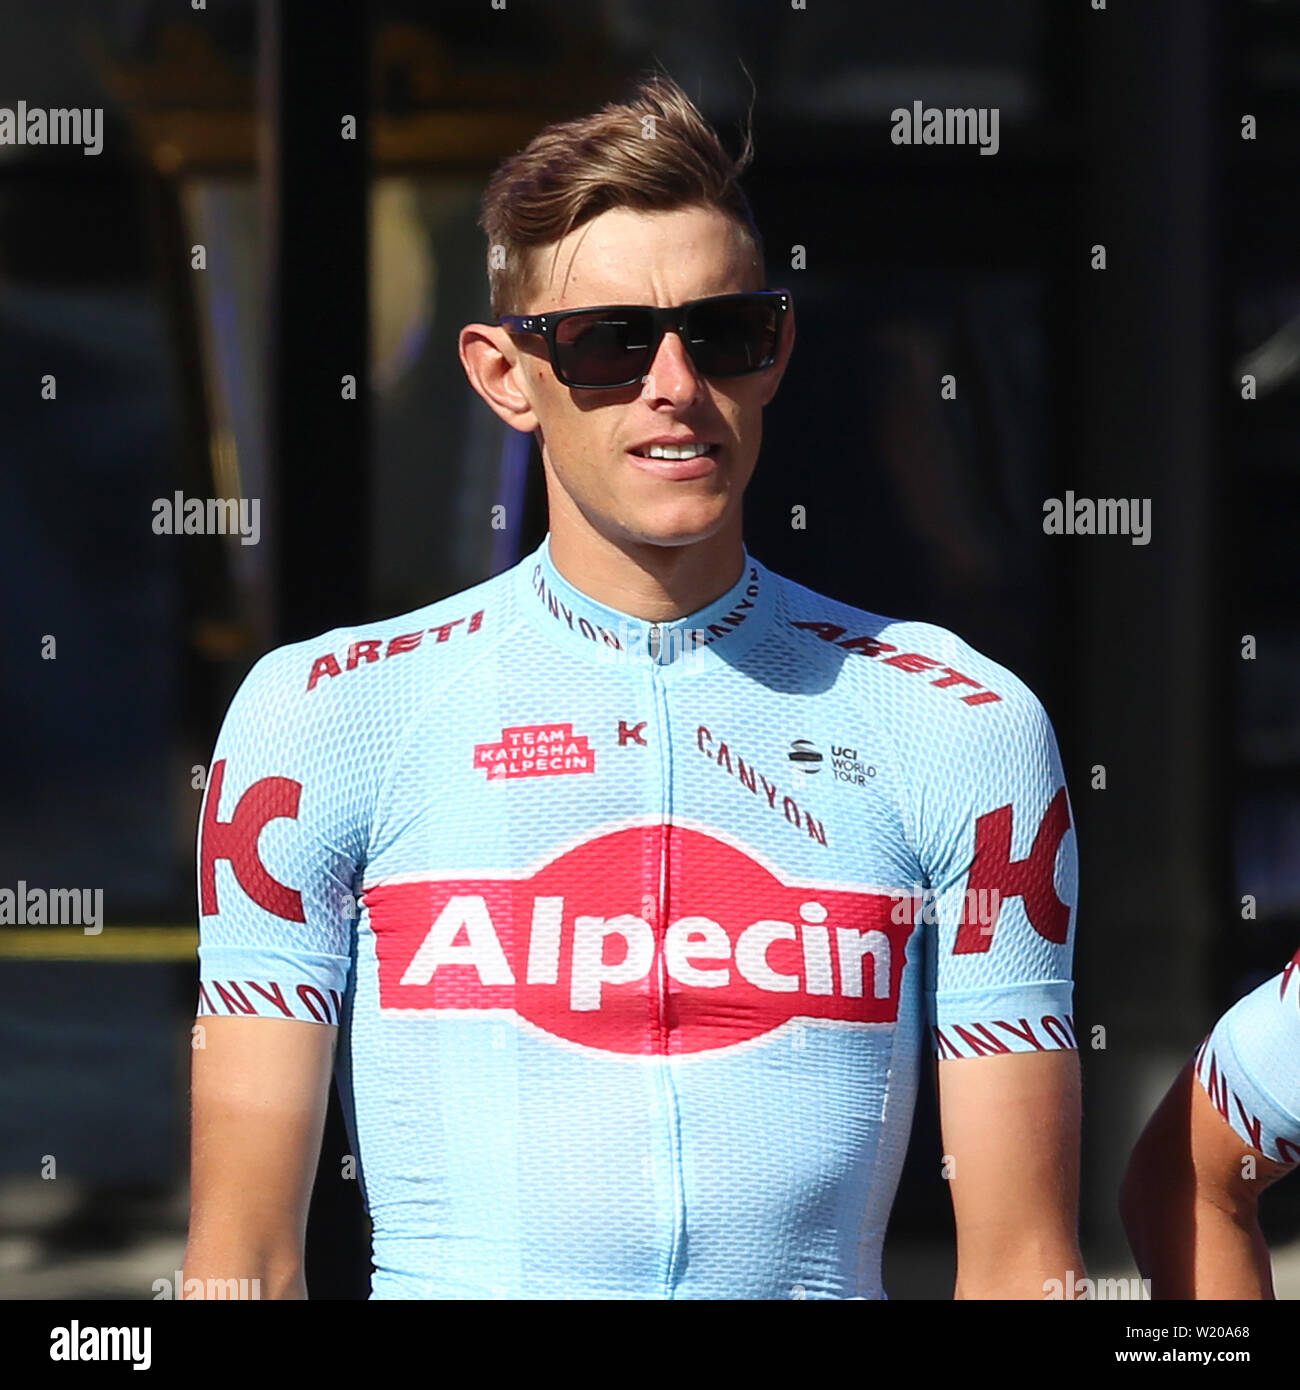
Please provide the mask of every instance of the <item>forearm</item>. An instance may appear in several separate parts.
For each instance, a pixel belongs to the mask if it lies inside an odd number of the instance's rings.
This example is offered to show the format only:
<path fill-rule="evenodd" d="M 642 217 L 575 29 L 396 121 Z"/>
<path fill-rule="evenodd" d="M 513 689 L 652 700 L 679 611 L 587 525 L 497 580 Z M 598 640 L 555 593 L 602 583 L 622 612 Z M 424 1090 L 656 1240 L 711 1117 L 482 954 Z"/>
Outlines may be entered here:
<path fill-rule="evenodd" d="M 1207 1203 L 1198 1203 L 1195 1221 L 1194 1288 L 1188 1296 L 1199 1299 L 1258 1300 L 1274 1298 L 1268 1248 L 1253 1207 L 1248 1213 L 1231 1214 Z M 1152 1296 L 1167 1298 L 1180 1295 L 1158 1291 L 1157 1279 L 1152 1274 Z M 1162 1273 L 1160 1284 L 1166 1282 Z"/>
<path fill-rule="evenodd" d="M 183 1270 L 189 1298 L 306 1299 L 304 1260 L 308 1187 L 295 1183 L 271 1183 L 269 1192 L 258 1185 L 238 1182 L 228 1175 L 218 1182 L 204 1179 L 209 1165 L 201 1161 L 194 1166 L 189 1229 Z M 200 1157 L 205 1146 L 197 1146 Z"/>
<path fill-rule="evenodd" d="M 955 1300 L 1042 1300 L 1050 1297 L 1071 1298 L 1086 1274 L 1081 1253 L 1072 1232 L 1057 1232 L 1038 1234 L 1009 1231 L 1004 1239 L 980 1239 L 976 1255 L 963 1255 L 959 1244 L 957 1277 L 953 1295 Z"/>
<path fill-rule="evenodd" d="M 192 1232 L 183 1261 L 183 1294 L 184 1298 L 213 1299 L 306 1300 L 307 1294 L 301 1250 L 286 1241 L 260 1240 L 234 1235 L 197 1235 Z"/>
<path fill-rule="evenodd" d="M 1127 1232 L 1142 1276 L 1150 1280 L 1152 1300 L 1257 1300 L 1274 1298 L 1268 1250 L 1253 1203 L 1229 1209 L 1202 1196 L 1177 1200 L 1177 1193 L 1153 1191 L 1138 1210 L 1131 1199 L 1124 1214 Z"/>

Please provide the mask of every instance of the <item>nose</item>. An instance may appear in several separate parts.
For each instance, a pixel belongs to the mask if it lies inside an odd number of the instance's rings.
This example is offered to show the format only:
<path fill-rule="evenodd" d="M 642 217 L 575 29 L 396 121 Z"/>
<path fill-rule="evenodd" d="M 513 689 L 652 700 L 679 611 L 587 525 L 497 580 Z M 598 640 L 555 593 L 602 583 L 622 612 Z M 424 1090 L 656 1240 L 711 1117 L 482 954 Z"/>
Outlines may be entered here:
<path fill-rule="evenodd" d="M 660 400 L 677 405 L 690 403 L 700 392 L 701 381 L 678 332 L 670 329 L 665 332 L 643 384 L 642 398 L 649 402 Z"/>

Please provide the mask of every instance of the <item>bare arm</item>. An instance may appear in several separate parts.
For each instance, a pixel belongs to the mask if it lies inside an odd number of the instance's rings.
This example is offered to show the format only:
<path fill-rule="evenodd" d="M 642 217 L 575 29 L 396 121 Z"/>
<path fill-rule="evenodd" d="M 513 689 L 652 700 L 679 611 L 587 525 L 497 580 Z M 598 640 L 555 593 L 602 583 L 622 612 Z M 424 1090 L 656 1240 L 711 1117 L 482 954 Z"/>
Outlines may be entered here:
<path fill-rule="evenodd" d="M 940 1061 L 938 1065 L 940 1116 L 957 1232 L 956 1299 L 1045 1299 L 1049 1280 L 1060 1280 L 1065 1290 L 1085 1277 L 1077 1239 L 1080 1108 L 1079 1057 L 1073 1049 Z"/>
<path fill-rule="evenodd" d="M 306 1219 L 321 1144 L 337 1027 L 281 1019 L 208 1017 L 201 1020 L 205 1045 L 193 1052 L 190 1227 L 184 1262 L 184 1281 L 203 1280 L 257 1279 L 260 1298 L 306 1299 L 303 1265 Z"/>
<path fill-rule="evenodd" d="M 1220 1115 L 1194 1076 L 1194 1062 L 1188 1063 L 1168 1091 L 1134 1148 L 1121 1191 L 1121 1213 L 1141 1274 L 1151 1280 L 1152 1299 L 1270 1299 L 1274 1297 L 1268 1250 L 1258 1223 L 1257 1205 L 1260 1192 L 1292 1168 L 1273 1162 L 1248 1145 Z"/>

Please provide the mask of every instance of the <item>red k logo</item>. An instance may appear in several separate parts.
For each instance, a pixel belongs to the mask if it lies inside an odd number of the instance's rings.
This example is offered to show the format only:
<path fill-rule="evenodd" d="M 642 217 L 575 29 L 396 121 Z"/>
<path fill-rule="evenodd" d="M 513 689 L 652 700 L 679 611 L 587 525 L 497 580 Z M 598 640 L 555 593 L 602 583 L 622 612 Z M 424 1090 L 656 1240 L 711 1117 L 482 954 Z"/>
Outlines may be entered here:
<path fill-rule="evenodd" d="M 200 857 L 201 912 L 205 917 L 219 912 L 216 878 L 216 862 L 222 858 L 230 862 L 236 879 L 246 894 L 264 909 L 290 921 L 305 922 L 301 894 L 276 881 L 261 862 L 258 852 L 259 834 L 270 821 L 279 817 L 297 819 L 302 784 L 287 778 L 275 776 L 262 779 L 249 786 L 240 799 L 229 822 L 218 819 L 225 764 L 224 758 L 214 764 L 204 805 Z"/>
<path fill-rule="evenodd" d="M 976 822 L 975 854 L 968 880 L 964 916 L 956 935 L 954 955 L 989 951 L 1002 899 L 1021 896 L 1030 925 L 1045 939 L 1058 944 L 1067 941 L 1070 910 L 1056 892 L 1054 874 L 1057 851 L 1071 824 L 1066 789 L 1061 787 L 1047 807 L 1028 855 L 1023 860 L 1011 861 L 1013 810 L 1009 804 L 982 816 Z M 984 900 L 994 903 L 990 919 L 983 925 L 971 910 L 971 904 Z"/>

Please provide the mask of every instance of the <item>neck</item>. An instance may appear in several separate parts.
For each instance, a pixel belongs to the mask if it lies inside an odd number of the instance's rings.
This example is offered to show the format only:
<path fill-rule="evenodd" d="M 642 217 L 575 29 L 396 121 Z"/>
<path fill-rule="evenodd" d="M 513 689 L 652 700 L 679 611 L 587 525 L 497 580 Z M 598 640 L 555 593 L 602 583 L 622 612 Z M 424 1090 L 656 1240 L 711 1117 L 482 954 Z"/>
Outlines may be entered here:
<path fill-rule="evenodd" d="M 581 517 L 569 519 L 552 507 L 550 523 L 550 555 L 557 572 L 573 586 L 602 604 L 648 622 L 670 622 L 706 607 L 735 584 L 743 571 L 744 553 L 739 514 L 729 520 L 723 529 L 706 539 L 683 545 L 661 545 L 603 535 Z"/>

